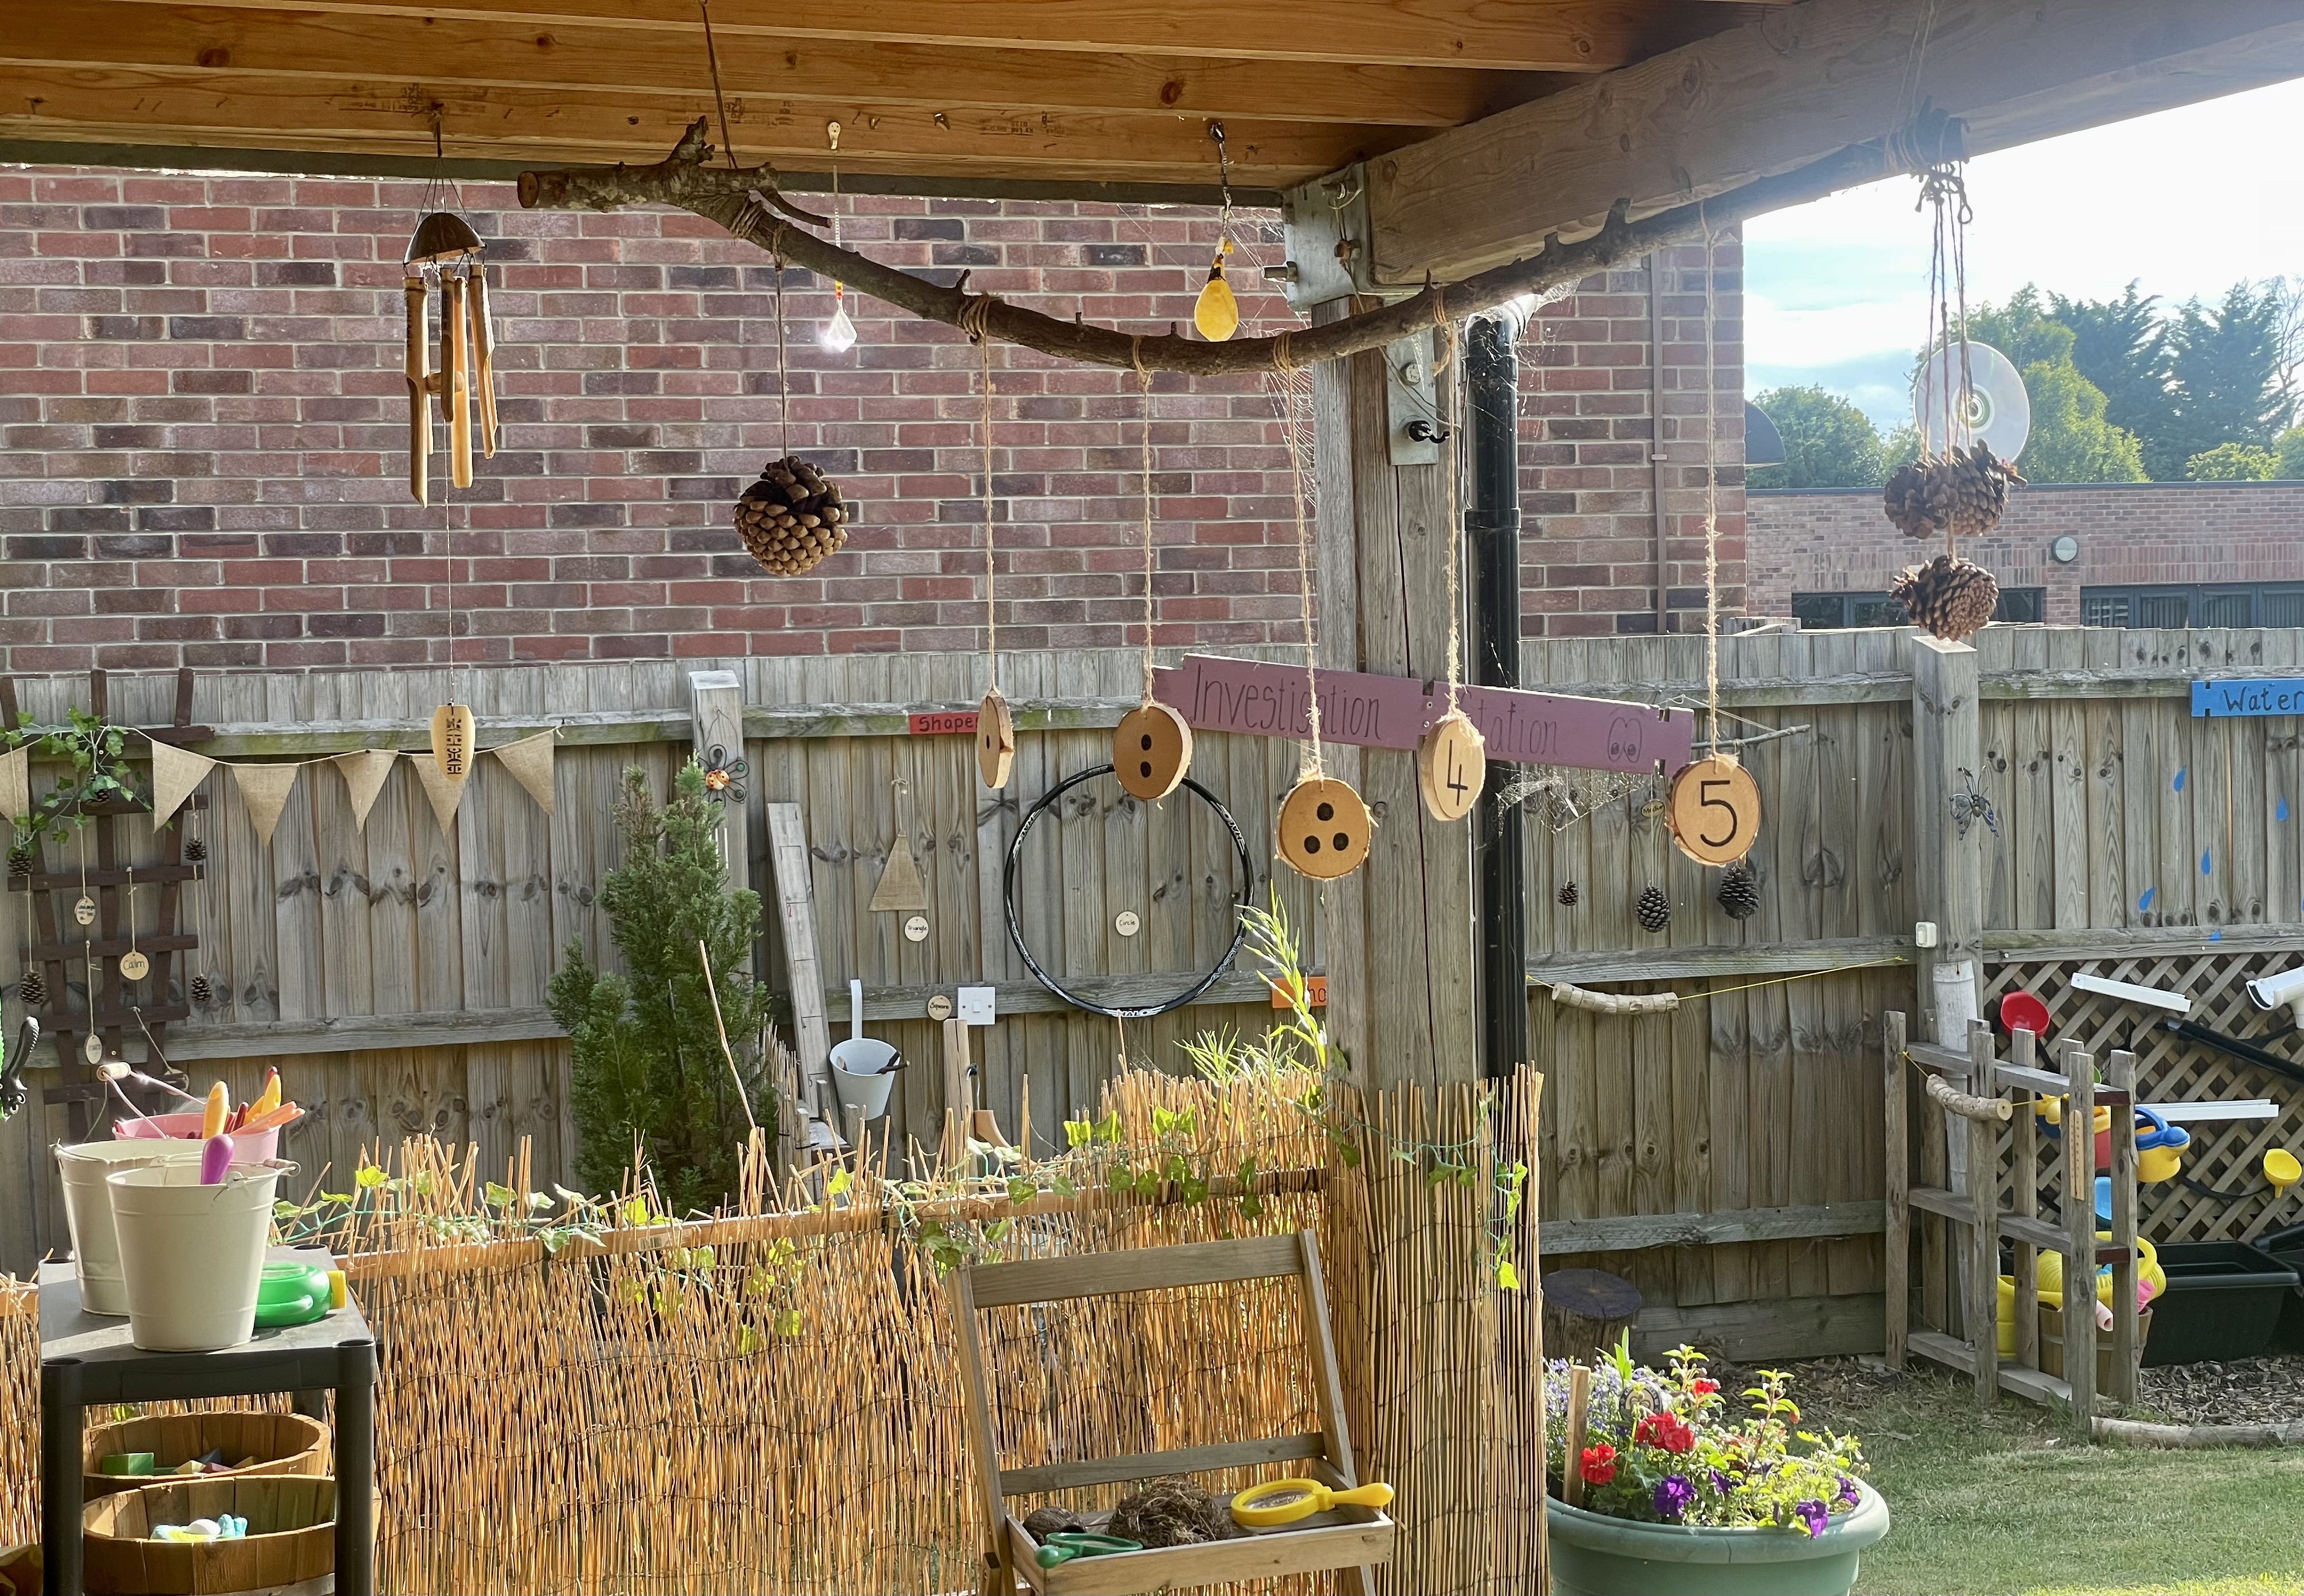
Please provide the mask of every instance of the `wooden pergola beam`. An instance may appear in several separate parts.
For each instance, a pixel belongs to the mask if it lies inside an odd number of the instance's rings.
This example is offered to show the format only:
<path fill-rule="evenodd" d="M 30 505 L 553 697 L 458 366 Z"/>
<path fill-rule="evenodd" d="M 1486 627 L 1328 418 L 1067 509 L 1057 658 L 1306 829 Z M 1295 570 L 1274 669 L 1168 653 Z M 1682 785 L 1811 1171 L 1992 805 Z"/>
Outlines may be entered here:
<path fill-rule="evenodd" d="M 1719 194 L 1908 126 L 1924 108 L 1964 123 L 1966 152 L 1979 153 L 2304 75 L 2304 4 L 2287 0 L 1812 0 L 1388 154 L 1368 167 L 1374 270 L 1382 283 L 1457 278 L 1525 254 L 1548 233 L 1588 231 L 1621 203 L 1633 217 Z"/>

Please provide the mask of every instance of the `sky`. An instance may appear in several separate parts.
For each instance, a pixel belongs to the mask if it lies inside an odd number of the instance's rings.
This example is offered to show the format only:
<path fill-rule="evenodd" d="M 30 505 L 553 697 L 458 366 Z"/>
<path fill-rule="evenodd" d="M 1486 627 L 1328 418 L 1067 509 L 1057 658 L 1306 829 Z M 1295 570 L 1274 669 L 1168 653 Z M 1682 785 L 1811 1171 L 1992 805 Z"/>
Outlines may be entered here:
<path fill-rule="evenodd" d="M 1969 298 L 1998 301 L 2029 282 L 2075 298 L 2116 298 L 2131 279 L 2165 303 L 2217 297 L 2236 280 L 2304 274 L 2304 205 L 2291 160 L 2297 128 L 2304 127 L 2304 81 L 2296 81 L 1974 158 L 1966 174 L 1974 216 L 1968 232 Z M 1910 420 L 1909 361 L 1926 338 L 1929 217 L 1914 211 L 1919 183 L 1909 176 L 1855 190 L 1747 223 L 1747 389 L 1753 394 L 1779 386 L 1815 384 L 1844 395 L 1885 428 Z"/>

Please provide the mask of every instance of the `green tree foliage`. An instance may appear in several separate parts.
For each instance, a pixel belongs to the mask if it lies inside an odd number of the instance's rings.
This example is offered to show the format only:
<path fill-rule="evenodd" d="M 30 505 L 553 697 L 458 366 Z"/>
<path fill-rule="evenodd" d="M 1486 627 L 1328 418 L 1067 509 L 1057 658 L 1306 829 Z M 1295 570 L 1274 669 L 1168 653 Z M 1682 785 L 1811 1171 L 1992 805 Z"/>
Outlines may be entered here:
<path fill-rule="evenodd" d="M 2275 480 L 2304 480 L 2304 426 L 2296 426 L 2284 430 L 2275 441 Z"/>
<path fill-rule="evenodd" d="M 588 1192 L 617 1190 L 637 1145 L 674 1213 L 708 1210 L 736 1191 L 746 1116 L 721 1045 L 698 945 L 707 949 L 728 1040 L 755 1116 L 773 1134 L 774 1103 L 764 1084 L 758 1050 L 771 995 L 740 969 L 758 933 L 761 903 L 756 892 L 729 889 L 718 845 L 720 813 L 693 761 L 677 775 L 673 800 L 660 810 L 644 772 L 629 768 L 613 816 L 627 844 L 623 863 L 606 875 L 600 898 L 629 974 L 603 973 L 589 965 L 580 941 L 572 939 L 548 989 L 551 1012 L 572 1041 L 572 1106 L 580 1134 L 576 1172 Z"/>
<path fill-rule="evenodd" d="M 2027 480 L 2035 483 L 2143 481 L 2146 472 L 2138 437 L 2107 420 L 2107 396 L 2081 373 L 2073 361 L 2078 338 L 2072 329 L 2049 316 L 2041 292 L 2029 284 L 1999 308 L 1987 303 L 1970 311 L 1969 339 L 1991 345 L 2007 356 L 2023 378 L 2031 410 L 2030 436 L 2018 463 Z"/>
<path fill-rule="evenodd" d="M 2281 308 L 2278 284 L 2257 286 L 2244 281 L 2232 286 L 2216 306 L 2205 306 L 2197 300 L 2180 307 L 2169 328 L 2171 377 L 2174 390 L 2175 422 L 2161 444 L 2175 461 L 2188 461 L 2224 443 L 2266 446 L 2288 420 L 2289 403 L 2282 386 Z"/>
<path fill-rule="evenodd" d="M 1885 478 L 1881 441 L 1871 420 L 1847 400 L 1821 387 L 1811 386 L 1772 389 L 1758 395 L 1753 403 L 1775 422 L 1784 445 L 1785 463 L 1752 470 L 1749 483 L 1755 488 L 1815 488 L 1878 486 Z"/>
<path fill-rule="evenodd" d="M 2181 460 L 2169 460 L 2154 441 L 2171 436 L 2174 426 L 2175 403 L 2169 370 L 2168 336 L 2156 296 L 2139 295 L 2137 284 L 2131 281 L 2120 299 L 2102 301 L 2071 300 L 2058 293 L 2048 296 L 2051 317 L 2075 333 L 2072 361 L 2082 376 L 2105 394 L 2106 420 L 2135 435 L 2141 442 L 2147 466 L 2156 479 L 2173 476 Z"/>
<path fill-rule="evenodd" d="M 2279 474 L 2280 458 L 2271 448 L 2228 441 L 2191 457 L 2186 463 L 2185 477 L 2194 481 L 2261 481 L 2273 480 Z"/>

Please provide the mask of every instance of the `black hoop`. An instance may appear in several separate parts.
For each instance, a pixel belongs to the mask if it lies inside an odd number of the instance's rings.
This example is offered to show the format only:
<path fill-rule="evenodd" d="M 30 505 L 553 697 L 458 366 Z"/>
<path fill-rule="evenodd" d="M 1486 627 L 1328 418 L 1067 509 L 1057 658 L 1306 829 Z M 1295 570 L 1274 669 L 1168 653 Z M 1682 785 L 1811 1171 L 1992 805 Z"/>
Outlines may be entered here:
<path fill-rule="evenodd" d="M 1209 806 L 1224 822 L 1238 851 L 1241 875 L 1232 940 L 1216 965 L 1182 993 L 1152 1006 L 1124 1007 L 1100 1004 L 1070 991 L 1042 968 L 1024 942 L 1019 918 L 1016 887 L 1023 843 L 1037 819 L 1071 789 L 1095 777 L 1114 773 L 1115 768 L 1108 763 L 1082 770 L 1056 785 L 1025 813 L 1006 855 L 1003 884 L 1004 917 L 1011 941 L 1034 979 L 1050 992 L 1080 1010 L 1122 1020 L 1156 1017 L 1190 1004 L 1209 990 L 1230 968 L 1243 942 L 1248 930 L 1243 912 L 1252 905 L 1255 877 L 1254 862 L 1245 837 L 1232 813 L 1212 793 L 1188 776 L 1180 784 Z"/>

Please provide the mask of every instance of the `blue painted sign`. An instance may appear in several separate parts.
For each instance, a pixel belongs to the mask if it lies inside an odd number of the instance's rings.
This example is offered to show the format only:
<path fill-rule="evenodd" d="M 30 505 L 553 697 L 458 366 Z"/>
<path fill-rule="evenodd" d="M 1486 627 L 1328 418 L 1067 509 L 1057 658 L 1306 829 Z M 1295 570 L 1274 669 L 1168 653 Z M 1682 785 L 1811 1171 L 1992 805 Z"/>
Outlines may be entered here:
<path fill-rule="evenodd" d="M 2191 685 L 2191 714 L 2195 717 L 2265 717 L 2304 714 L 2304 678 L 2247 678 L 2228 680 L 2194 681 Z"/>

